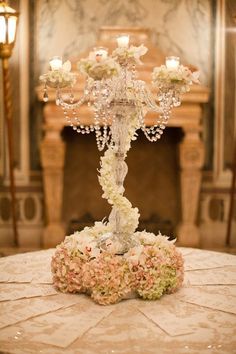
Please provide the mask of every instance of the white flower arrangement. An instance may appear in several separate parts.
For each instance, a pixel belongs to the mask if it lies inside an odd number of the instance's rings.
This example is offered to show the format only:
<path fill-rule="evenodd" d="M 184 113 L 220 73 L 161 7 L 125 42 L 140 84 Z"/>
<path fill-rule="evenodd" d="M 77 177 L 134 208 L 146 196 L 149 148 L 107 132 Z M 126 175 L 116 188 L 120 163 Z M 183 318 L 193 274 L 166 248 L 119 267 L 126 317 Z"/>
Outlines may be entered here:
<path fill-rule="evenodd" d="M 192 72 L 188 67 L 181 65 L 180 65 L 176 68 L 168 68 L 164 65 L 158 67 L 153 68 L 152 79 L 153 84 L 159 87 L 162 86 L 170 86 L 171 84 L 176 86 L 179 87 L 180 93 L 184 93 L 190 90 L 190 86 L 194 83 L 199 83 L 199 78 L 200 72 L 198 71 Z"/>
<path fill-rule="evenodd" d="M 116 303 L 126 298 L 135 297 L 139 296 L 145 299 L 152 300 L 157 300 L 165 293 L 171 293 L 176 291 L 181 287 L 183 280 L 183 259 L 181 254 L 176 248 L 173 243 L 168 241 L 168 238 L 160 234 L 157 236 L 146 231 L 134 233 L 133 236 L 137 241 L 135 246 L 122 256 L 116 254 L 117 247 L 111 239 L 107 241 L 108 246 L 106 250 L 100 249 L 98 245 L 99 234 L 108 230 L 109 226 L 102 223 L 96 223 L 94 227 L 86 228 L 82 231 L 69 236 L 57 247 L 51 263 L 54 284 L 56 288 L 63 292 L 80 293 L 85 293 L 91 295 L 95 302 L 104 305 Z"/>
<path fill-rule="evenodd" d="M 138 64 L 138 65 L 142 64 L 142 61 L 140 59 L 141 56 L 145 55 L 148 49 L 142 44 L 143 45 L 137 46 L 139 47 L 131 45 L 130 47 L 119 47 L 115 49 L 112 53 L 112 57 L 116 60 L 121 64 L 125 64 L 132 65 Z"/>
<path fill-rule="evenodd" d="M 117 75 L 120 71 L 120 66 L 113 58 L 109 57 L 105 58 L 101 58 L 99 61 L 96 57 L 96 53 L 92 51 L 89 55 L 89 57 L 85 59 L 81 59 L 78 63 L 78 68 L 81 73 L 86 75 L 95 80 L 109 79 L 110 78 Z"/>
<path fill-rule="evenodd" d="M 77 75 L 76 74 L 71 72 L 71 63 L 68 59 L 66 62 L 64 62 L 61 68 L 57 70 L 51 70 L 47 72 L 47 73 L 40 76 L 40 81 L 48 86 L 52 88 L 61 88 L 73 85 L 75 84 Z"/>
<path fill-rule="evenodd" d="M 138 208 L 133 208 L 130 202 L 127 198 L 122 195 L 122 191 L 118 185 L 117 185 L 114 173 L 116 165 L 116 149 L 111 145 L 106 151 L 103 157 L 101 157 L 101 166 L 99 180 L 101 187 L 102 185 L 103 193 L 102 197 L 108 200 L 108 203 L 117 208 L 120 212 L 121 217 L 120 220 L 120 226 L 124 234 L 132 235 L 135 231 L 138 226 L 139 218 L 140 214 Z M 131 141 L 136 139 L 136 131 L 140 126 L 138 118 L 136 114 L 131 115 L 127 121 L 127 126 L 128 130 L 125 145 L 126 155 L 131 146 Z M 110 219 L 110 225 L 114 227 Z"/>

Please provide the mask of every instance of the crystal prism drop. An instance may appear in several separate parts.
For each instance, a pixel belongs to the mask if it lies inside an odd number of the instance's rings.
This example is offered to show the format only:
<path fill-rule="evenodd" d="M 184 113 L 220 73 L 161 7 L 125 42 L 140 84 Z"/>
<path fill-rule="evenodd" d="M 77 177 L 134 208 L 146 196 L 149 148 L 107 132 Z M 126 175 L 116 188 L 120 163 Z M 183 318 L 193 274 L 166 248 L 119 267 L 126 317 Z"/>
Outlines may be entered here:
<path fill-rule="evenodd" d="M 43 100 L 44 102 L 48 102 L 48 95 L 46 91 L 45 91 L 43 95 Z"/>

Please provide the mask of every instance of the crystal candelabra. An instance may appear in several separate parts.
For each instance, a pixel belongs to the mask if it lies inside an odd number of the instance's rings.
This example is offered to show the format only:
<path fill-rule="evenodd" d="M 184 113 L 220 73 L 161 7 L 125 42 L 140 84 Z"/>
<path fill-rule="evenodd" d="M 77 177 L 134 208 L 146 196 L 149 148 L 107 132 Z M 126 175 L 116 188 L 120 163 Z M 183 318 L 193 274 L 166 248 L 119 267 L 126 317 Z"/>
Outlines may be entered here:
<path fill-rule="evenodd" d="M 123 183 L 128 170 L 125 160 L 127 152 L 130 148 L 131 141 L 136 139 L 137 130 L 141 129 L 149 141 L 154 142 L 160 139 L 168 123 L 172 109 L 180 105 L 182 94 L 189 90 L 189 86 L 194 82 L 198 83 L 198 73 L 190 71 L 187 67 L 180 65 L 178 57 L 166 57 L 166 64 L 159 67 L 155 67 L 152 74 L 152 83 L 157 89 L 157 95 L 155 99 L 145 82 L 138 79 L 135 65 L 142 65 L 141 58 L 148 50 L 142 45 L 138 47 L 129 46 L 129 35 L 122 35 L 117 38 L 118 47 L 109 56 L 106 48 L 99 47 L 90 53 L 88 58 L 80 60 L 78 64 L 79 71 L 87 77 L 82 97 L 76 100 L 73 93 L 73 87 L 77 79 L 77 74 L 71 71 L 71 65 L 68 61 L 63 64 L 60 57 L 54 57 L 50 62 L 51 70 L 40 77 L 45 86 L 43 98 L 46 103 L 48 99 L 47 87 L 56 88 L 56 104 L 62 107 L 65 117 L 73 129 L 79 133 L 84 134 L 95 132 L 97 146 L 100 151 L 107 147 L 105 154 L 101 159 L 101 167 L 99 180 L 104 192 L 103 196 L 113 206 L 109 218 L 109 231 L 99 237 L 97 243 L 100 249 L 106 249 L 108 239 L 117 244 L 116 254 L 123 254 L 136 244 L 133 235 L 138 225 L 139 212 L 137 208 L 132 208 L 131 203 L 123 196 L 124 190 Z M 90 125 L 84 125 L 77 114 L 80 106 L 87 103 L 91 107 L 94 113 L 94 123 Z M 145 116 L 148 111 L 153 111 L 157 113 L 156 124 L 148 127 L 145 123 Z M 69 96 L 63 98 L 63 88 L 69 88 Z"/>

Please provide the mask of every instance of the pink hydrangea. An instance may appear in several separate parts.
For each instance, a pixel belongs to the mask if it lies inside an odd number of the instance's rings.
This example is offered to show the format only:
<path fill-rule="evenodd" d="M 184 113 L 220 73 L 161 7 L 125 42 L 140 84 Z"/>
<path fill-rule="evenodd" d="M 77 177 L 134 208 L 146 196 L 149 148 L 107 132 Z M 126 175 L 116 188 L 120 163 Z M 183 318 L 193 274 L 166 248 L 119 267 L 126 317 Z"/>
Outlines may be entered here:
<path fill-rule="evenodd" d="M 58 246 L 56 250 L 55 255 L 52 257 L 51 268 L 53 276 L 53 282 L 56 288 L 63 292 L 69 292 L 73 293 L 80 292 L 78 293 L 85 292 L 83 285 L 83 274 L 82 270 L 83 266 L 86 262 L 86 258 L 83 258 L 78 255 L 69 252 L 68 249 L 62 246 Z"/>
<path fill-rule="evenodd" d="M 173 244 L 169 243 L 168 248 L 166 244 L 164 247 L 160 247 L 156 244 L 148 246 L 143 246 L 142 252 L 139 255 L 139 259 L 134 261 L 130 258 L 130 270 L 134 278 L 135 289 L 142 298 L 150 300 L 155 300 L 160 298 L 165 292 L 170 293 L 175 291 L 182 285 L 183 279 L 183 262 L 182 255 L 177 250 Z"/>
<path fill-rule="evenodd" d="M 135 294 L 145 299 L 152 300 L 158 299 L 165 293 L 171 293 L 175 291 L 182 285 L 184 272 L 182 255 L 168 238 L 161 235 L 156 236 L 152 234 L 144 231 L 135 233 L 137 245 L 133 247 L 124 255 L 115 255 L 116 247 L 110 247 L 105 251 L 98 248 L 92 236 L 81 235 L 77 234 L 67 238 L 62 244 L 58 246 L 51 262 L 54 284 L 61 292 L 84 293 L 90 294 L 94 301 L 100 304 L 105 305 L 116 303 L 132 294 Z"/>
<path fill-rule="evenodd" d="M 111 253 L 107 252 L 102 252 L 98 257 L 92 260 L 85 265 L 83 269 L 83 283 L 85 288 L 89 289 L 89 292 L 91 292 L 91 296 L 97 303 L 105 305 L 119 302 L 121 300 L 131 291 L 132 283 L 131 278 L 131 274 L 129 270 L 128 264 L 126 260 L 123 256 L 115 255 Z"/>

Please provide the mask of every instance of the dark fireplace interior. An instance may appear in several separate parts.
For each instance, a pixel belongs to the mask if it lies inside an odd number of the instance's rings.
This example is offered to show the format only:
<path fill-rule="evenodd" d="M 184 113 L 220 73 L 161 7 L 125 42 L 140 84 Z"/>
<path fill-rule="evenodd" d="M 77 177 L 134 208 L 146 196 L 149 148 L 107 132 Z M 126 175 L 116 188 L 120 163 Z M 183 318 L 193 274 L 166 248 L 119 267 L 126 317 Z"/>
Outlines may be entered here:
<path fill-rule="evenodd" d="M 180 129 L 176 128 L 168 128 L 158 142 L 152 143 L 147 140 L 140 130 L 138 139 L 132 143 L 132 148 L 128 153 L 127 162 L 129 170 L 125 180 L 125 194 L 131 202 L 133 206 L 138 206 L 140 213 L 140 220 L 139 229 L 153 232 L 157 234 L 160 230 L 162 234 L 171 235 L 175 238 L 175 228 L 180 218 L 180 197 L 179 176 L 178 145 L 182 137 L 182 133 Z M 63 132 L 63 137 L 67 145 L 66 154 L 64 180 L 63 213 L 63 220 L 67 226 L 67 235 L 77 230 L 81 230 L 86 226 L 91 226 L 94 222 L 107 218 L 110 212 L 111 208 L 105 199 L 102 199 L 102 190 L 97 178 L 99 166 L 99 156 L 104 153 L 98 151 L 94 135 L 92 134 L 86 136 L 77 134 L 70 128 L 66 127 Z"/>

